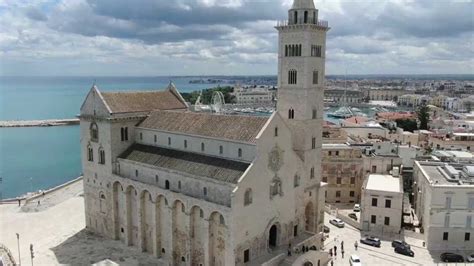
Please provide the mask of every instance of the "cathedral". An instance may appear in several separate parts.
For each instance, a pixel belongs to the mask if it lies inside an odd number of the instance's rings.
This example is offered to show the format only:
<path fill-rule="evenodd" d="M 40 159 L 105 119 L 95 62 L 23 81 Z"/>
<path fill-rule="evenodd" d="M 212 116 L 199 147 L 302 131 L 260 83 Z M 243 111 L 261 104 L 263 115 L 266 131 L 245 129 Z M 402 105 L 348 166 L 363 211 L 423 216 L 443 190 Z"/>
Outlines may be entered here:
<path fill-rule="evenodd" d="M 312 0 L 294 0 L 286 21 L 279 22 L 276 27 L 279 33 L 278 64 L 278 109 L 269 117 L 208 114 L 192 112 L 172 82 L 164 91 L 122 92 L 101 92 L 95 85 L 90 91 L 81 107 L 80 120 L 86 225 L 87 230 L 121 242 L 156 257 L 158 265 L 323 265 L 328 262 L 327 253 L 321 251 L 323 238 L 324 196 L 325 187 L 321 180 L 321 165 L 326 33 L 329 29 L 327 22 L 318 20 L 318 12 Z M 309 252 L 301 253 L 302 247 L 313 247 Z"/>

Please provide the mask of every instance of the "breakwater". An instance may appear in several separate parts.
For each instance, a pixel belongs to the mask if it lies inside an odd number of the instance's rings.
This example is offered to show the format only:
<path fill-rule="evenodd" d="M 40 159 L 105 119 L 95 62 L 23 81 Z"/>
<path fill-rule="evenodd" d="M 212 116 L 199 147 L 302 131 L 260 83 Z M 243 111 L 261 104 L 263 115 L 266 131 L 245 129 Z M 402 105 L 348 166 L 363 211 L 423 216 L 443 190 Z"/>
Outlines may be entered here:
<path fill-rule="evenodd" d="M 42 127 L 59 126 L 78 125 L 80 121 L 78 121 L 80 120 L 76 118 L 74 119 L 59 119 L 37 120 L 18 120 L 4 121 L 0 121 L 0 128 L 11 127 Z"/>

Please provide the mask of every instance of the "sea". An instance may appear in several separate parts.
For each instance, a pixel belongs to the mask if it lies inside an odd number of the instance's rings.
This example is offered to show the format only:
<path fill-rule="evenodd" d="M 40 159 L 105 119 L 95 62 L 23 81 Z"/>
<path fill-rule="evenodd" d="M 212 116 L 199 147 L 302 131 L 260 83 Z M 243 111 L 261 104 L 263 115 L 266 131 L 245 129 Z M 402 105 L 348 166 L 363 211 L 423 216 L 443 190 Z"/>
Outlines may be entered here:
<path fill-rule="evenodd" d="M 73 118 L 78 115 L 82 103 L 87 93 L 94 84 L 102 91 L 163 90 L 172 80 L 180 92 L 188 92 L 215 87 L 219 85 L 225 86 L 228 80 L 241 80 L 243 84 L 248 81 L 276 82 L 276 76 L 250 77 L 115 77 L 0 77 L 0 120 L 32 120 Z M 81 163 L 79 141 L 79 126 L 61 126 L 53 127 L 0 128 L 0 199 L 10 198 L 20 196 L 33 191 L 44 190 L 64 183 L 81 175 Z M 446 78 L 451 79 L 464 79 L 473 80 L 474 75 L 447 77 L 435 76 L 426 76 L 420 77 L 434 80 Z M 223 80 L 222 84 L 191 83 L 192 80 L 205 80 L 209 78 L 216 80 Z M 383 76 L 360 76 L 359 79 L 383 79 Z M 335 76 L 334 78 L 345 78 Z"/>
<path fill-rule="evenodd" d="M 71 180 L 81 175 L 81 163 L 79 141 L 79 126 L 60 126 L 51 127 L 0 128 L 0 199 L 10 198 L 20 196 L 33 191 L 44 190 L 61 184 Z M 180 92 L 189 92 L 228 84 L 214 84 L 190 83 L 191 79 L 196 81 L 196 77 L 0 77 L 0 120 L 32 120 L 74 118 L 79 114 L 80 107 L 87 93 L 94 84 L 102 91 L 162 90 L 172 81 L 176 85 Z"/>

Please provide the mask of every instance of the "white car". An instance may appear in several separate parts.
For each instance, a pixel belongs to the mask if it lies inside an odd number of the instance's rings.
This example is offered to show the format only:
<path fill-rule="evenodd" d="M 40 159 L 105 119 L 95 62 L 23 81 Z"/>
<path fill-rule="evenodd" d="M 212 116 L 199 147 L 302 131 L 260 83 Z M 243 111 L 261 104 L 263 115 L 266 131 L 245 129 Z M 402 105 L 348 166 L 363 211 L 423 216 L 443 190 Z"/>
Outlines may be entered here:
<path fill-rule="evenodd" d="M 353 210 L 355 212 L 360 212 L 361 211 L 360 206 L 360 204 L 355 204 Z"/>
<path fill-rule="evenodd" d="M 341 228 L 345 226 L 345 223 L 340 219 L 334 218 L 336 219 L 331 219 L 329 222 L 333 225 L 337 227 Z"/>
<path fill-rule="evenodd" d="M 350 265 L 353 266 L 362 266 L 360 259 L 357 255 L 351 255 L 349 259 Z"/>
<path fill-rule="evenodd" d="M 472 254 L 466 257 L 466 261 L 471 263 L 474 262 L 474 254 Z"/>

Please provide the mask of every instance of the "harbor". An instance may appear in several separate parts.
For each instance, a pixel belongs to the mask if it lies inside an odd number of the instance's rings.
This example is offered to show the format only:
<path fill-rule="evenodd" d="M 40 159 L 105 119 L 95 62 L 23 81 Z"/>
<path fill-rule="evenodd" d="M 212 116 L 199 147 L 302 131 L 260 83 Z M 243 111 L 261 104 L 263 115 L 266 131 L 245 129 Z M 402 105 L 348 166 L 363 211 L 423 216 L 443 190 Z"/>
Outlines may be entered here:
<path fill-rule="evenodd" d="M 59 119 L 37 120 L 16 120 L 4 121 L 0 121 L 0 128 L 15 127 L 40 127 L 61 126 L 78 125 L 80 121 L 78 121 L 80 120 L 76 118 L 74 119 Z"/>

